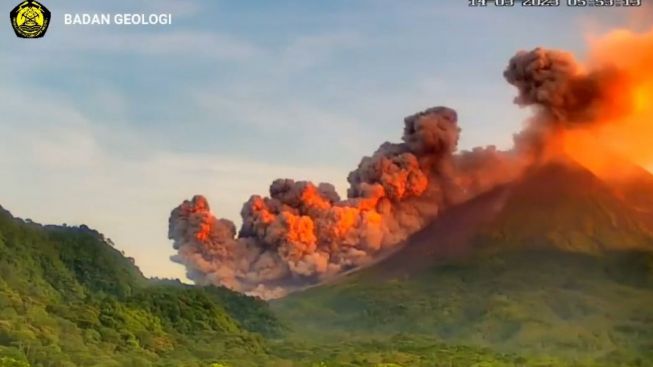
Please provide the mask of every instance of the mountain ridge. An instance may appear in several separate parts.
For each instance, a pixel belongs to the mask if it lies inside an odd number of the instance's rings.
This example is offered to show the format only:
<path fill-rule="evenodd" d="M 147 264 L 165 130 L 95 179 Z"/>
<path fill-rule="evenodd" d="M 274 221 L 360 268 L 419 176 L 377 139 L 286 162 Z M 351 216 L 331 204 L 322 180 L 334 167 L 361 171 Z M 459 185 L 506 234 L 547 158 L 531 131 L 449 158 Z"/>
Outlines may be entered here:
<path fill-rule="evenodd" d="M 606 364 L 609 359 L 623 360 L 622 352 L 649 359 L 653 336 L 649 331 L 653 325 L 653 243 L 650 230 L 629 202 L 616 194 L 614 188 L 578 164 L 568 160 L 559 160 L 532 168 L 521 180 L 495 189 L 449 210 L 423 230 L 415 234 L 401 250 L 379 263 L 331 283 L 295 294 L 272 303 L 273 309 L 292 326 L 317 337 L 337 339 L 347 333 L 363 337 L 407 333 L 433 337 L 450 343 L 482 346 L 505 352 L 521 352 L 570 358 L 596 358 Z"/>

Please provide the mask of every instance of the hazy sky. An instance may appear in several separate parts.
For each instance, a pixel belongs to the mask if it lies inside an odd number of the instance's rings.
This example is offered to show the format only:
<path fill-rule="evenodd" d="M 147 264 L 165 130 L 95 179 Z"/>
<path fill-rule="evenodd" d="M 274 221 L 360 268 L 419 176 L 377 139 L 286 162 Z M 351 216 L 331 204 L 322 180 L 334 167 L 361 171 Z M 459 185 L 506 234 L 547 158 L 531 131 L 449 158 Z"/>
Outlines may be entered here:
<path fill-rule="evenodd" d="M 253 193 L 266 193 L 271 180 L 280 177 L 331 182 L 344 194 L 348 172 L 385 140 L 399 141 L 405 116 L 434 105 L 447 105 L 459 111 L 463 148 L 492 144 L 507 148 L 526 113 L 510 103 L 515 93 L 502 79 L 502 71 L 514 51 L 541 46 L 570 49 L 582 58 L 584 40 L 616 26 L 650 27 L 651 16 L 630 14 L 624 9 L 520 9 L 467 8 L 467 1 L 354 1 L 350 0 L 246 1 L 65 1 L 41 1 L 53 12 L 51 27 L 43 40 L 16 39 L 8 20 L 0 32 L 0 68 L 3 82 L 0 89 L 0 204 L 16 215 L 44 223 L 87 224 L 108 236 L 149 275 L 183 277 L 183 267 L 167 260 L 173 251 L 166 235 L 169 210 L 197 192 L 208 196 L 215 213 L 239 222 L 240 205 Z M 65 26 L 62 19 L 65 13 L 98 12 L 173 13 L 172 26 Z M 15 4 L 4 2 L 7 14 Z"/>

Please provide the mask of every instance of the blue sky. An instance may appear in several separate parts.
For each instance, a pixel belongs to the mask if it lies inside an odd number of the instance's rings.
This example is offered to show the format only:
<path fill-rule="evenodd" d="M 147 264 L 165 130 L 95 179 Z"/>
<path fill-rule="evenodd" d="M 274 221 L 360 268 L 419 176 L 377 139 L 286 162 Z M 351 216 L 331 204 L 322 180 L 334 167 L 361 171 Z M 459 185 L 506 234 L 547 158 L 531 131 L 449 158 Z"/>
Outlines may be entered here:
<path fill-rule="evenodd" d="M 404 116 L 435 105 L 446 105 L 457 109 L 463 131 L 462 148 L 492 144 L 507 148 L 526 114 L 511 103 L 515 92 L 502 80 L 502 70 L 515 51 L 540 46 L 569 49 L 582 58 L 585 40 L 620 25 L 643 30 L 653 24 L 653 11 L 634 13 L 624 9 L 522 9 L 468 8 L 464 0 L 438 1 L 341 0 L 329 1 L 74 1 L 58 2 L 42 0 L 54 15 L 47 36 L 39 40 L 16 39 L 8 21 L 0 33 L 0 68 L 3 82 L 0 86 L 0 204 L 19 216 L 46 223 L 88 224 L 106 234 L 149 275 L 182 277 L 183 269 L 167 260 L 173 251 L 167 237 L 167 217 L 173 206 L 197 193 L 207 195 L 216 214 L 238 221 L 241 204 L 253 193 L 266 193 L 269 183 L 278 176 L 332 182 L 344 194 L 347 173 L 384 141 L 400 139 Z M 65 12 L 160 12 L 173 14 L 173 26 L 67 26 L 62 23 Z"/>

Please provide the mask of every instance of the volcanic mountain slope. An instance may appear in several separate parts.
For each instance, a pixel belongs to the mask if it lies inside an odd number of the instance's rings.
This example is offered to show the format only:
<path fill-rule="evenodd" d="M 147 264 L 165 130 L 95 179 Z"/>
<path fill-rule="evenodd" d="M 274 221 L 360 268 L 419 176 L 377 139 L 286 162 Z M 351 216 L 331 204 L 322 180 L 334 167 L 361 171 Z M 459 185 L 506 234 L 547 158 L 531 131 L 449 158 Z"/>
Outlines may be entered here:
<path fill-rule="evenodd" d="M 634 199 L 621 197 L 623 192 L 633 192 L 631 186 L 636 187 L 643 181 L 624 181 L 622 185 L 629 185 L 620 192 L 616 182 L 605 183 L 589 172 L 571 161 L 550 163 L 528 172 L 522 181 L 508 189 L 510 193 L 504 206 L 493 219 L 480 228 L 475 241 L 481 245 L 494 246 L 499 248 L 552 247 L 560 249 L 585 253 L 596 253 L 608 250 L 653 250 L 653 244 L 647 221 L 641 215 L 636 205 L 647 205 L 646 201 L 638 203 Z M 637 177 L 637 180 L 643 180 L 651 175 Z"/>
<path fill-rule="evenodd" d="M 340 337 L 346 334 L 369 336 L 404 334 L 426 336 L 451 343 L 486 346 L 498 350 L 594 359 L 624 359 L 626 355 L 652 358 L 653 344 L 653 241 L 647 224 L 632 201 L 579 165 L 567 160 L 545 164 L 531 170 L 518 182 L 494 190 L 449 211 L 428 227 L 411 238 L 403 249 L 391 257 L 369 268 L 326 285 L 289 296 L 272 304 L 274 309 L 301 331 L 319 337 Z M 651 176 L 645 175 L 628 184 L 643 190 Z"/>
<path fill-rule="evenodd" d="M 308 339 L 287 339 L 287 330 L 274 316 L 265 302 L 218 287 L 199 287 L 184 285 L 177 281 L 146 279 L 130 259 L 126 258 L 101 234 L 85 226 L 45 226 L 16 218 L 0 207 L 0 367 L 177 367 L 239 367 L 392 366 L 476 366 L 481 363 L 503 366 L 523 366 L 526 359 L 518 354 L 504 354 L 480 348 L 444 345 L 428 338 L 397 337 L 388 340 L 350 339 L 329 343 Z"/>
<path fill-rule="evenodd" d="M 408 366 L 432 366 L 437 365 L 475 366 L 479 363 L 498 363 L 502 366 L 522 366 L 524 358 L 516 354 L 508 355 L 473 347 L 445 346 L 423 338 L 415 339 L 400 337 L 389 340 L 346 340 L 324 345 L 310 340 L 286 340 L 285 327 L 278 322 L 265 302 L 218 287 L 199 287 L 184 285 L 176 281 L 146 279 L 130 259 L 124 257 L 103 235 L 85 226 L 45 226 L 16 218 L 0 207 L 0 367 L 173 367 L 221 367 Z"/>

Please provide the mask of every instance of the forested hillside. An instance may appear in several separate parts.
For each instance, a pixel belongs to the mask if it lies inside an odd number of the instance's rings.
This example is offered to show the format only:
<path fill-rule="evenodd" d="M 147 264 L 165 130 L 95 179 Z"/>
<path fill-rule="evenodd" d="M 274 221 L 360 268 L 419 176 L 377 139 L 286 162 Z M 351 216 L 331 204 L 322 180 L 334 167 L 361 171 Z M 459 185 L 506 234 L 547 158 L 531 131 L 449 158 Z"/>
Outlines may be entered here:
<path fill-rule="evenodd" d="M 0 354 L 0 366 L 148 366 L 154 363 L 173 366 L 205 366 L 211 361 L 236 361 L 265 355 L 264 337 L 273 337 L 282 332 L 282 328 L 264 302 L 220 288 L 203 288 L 188 286 L 175 281 L 157 281 L 145 279 L 131 259 L 126 258 L 99 233 L 86 227 L 44 226 L 14 218 L 3 209 L 0 213 Z"/>
<path fill-rule="evenodd" d="M 515 267 L 509 259 L 453 264 L 423 272 L 419 277 L 393 280 L 371 277 L 378 269 L 370 269 L 354 275 L 345 286 L 325 286 L 289 297 L 275 306 L 282 318 L 281 322 L 264 301 L 214 287 L 195 287 L 171 280 L 148 279 L 101 234 L 87 227 L 45 226 L 15 218 L 8 212 L 0 209 L 0 367 L 147 366 L 256 367 L 470 367 L 647 366 L 651 319 L 647 310 L 637 309 L 650 294 L 646 290 L 649 286 L 649 257 L 628 257 L 613 265 L 580 259 L 568 264 L 567 271 L 548 276 L 546 269 L 561 264 L 558 258 L 532 269 L 519 257 Z M 586 310 L 611 311 L 605 304 L 620 297 L 633 319 L 619 324 L 612 334 L 603 331 L 609 319 L 596 319 L 597 334 L 578 334 L 579 330 L 560 327 L 577 321 Z M 564 351 L 582 344 L 586 348 L 623 345 L 633 340 L 632 349 L 584 358 L 566 353 L 536 353 L 518 350 L 520 336 L 529 336 L 522 343 L 542 342 L 553 326 L 561 336 L 543 347 L 544 351 Z M 548 306 L 545 289 L 556 289 L 565 278 L 579 279 L 560 291 L 566 303 Z M 508 340 L 515 349 L 497 348 L 500 340 Z M 475 341 L 473 335 L 490 335 L 494 339 Z M 621 264 L 637 265 L 625 273 Z M 603 269 L 615 270 L 602 277 Z"/>
<path fill-rule="evenodd" d="M 45 226 L 13 217 L 8 211 L 0 208 L 0 367 L 56 367 L 91 366 L 95 367 L 150 366 L 252 367 L 397 366 L 471 366 L 482 361 L 496 362 L 498 366 L 513 366 L 522 359 L 514 355 L 503 355 L 479 348 L 448 346 L 436 340 L 413 339 L 408 336 L 398 336 L 392 340 L 356 339 L 325 343 L 293 333 L 273 315 L 264 301 L 232 292 L 223 288 L 188 286 L 172 280 L 146 279 L 131 260 L 125 257 L 101 234 L 87 227 Z"/>
<path fill-rule="evenodd" d="M 643 200 L 631 201 L 578 165 L 566 163 L 539 167 L 514 184 L 490 192 L 447 212 L 422 231 L 413 236 L 404 248 L 383 261 L 325 285 L 294 294 L 273 303 L 273 308 L 297 333 L 327 340 L 382 338 L 402 333 L 418 340 L 438 340 L 453 345 L 485 347 L 495 351 L 525 355 L 531 358 L 544 357 L 557 358 L 557 362 L 544 365 L 559 366 L 564 362 L 602 366 L 653 366 L 653 238 L 648 215 L 653 211 Z M 634 187 L 646 188 L 651 176 L 647 174 Z"/>

